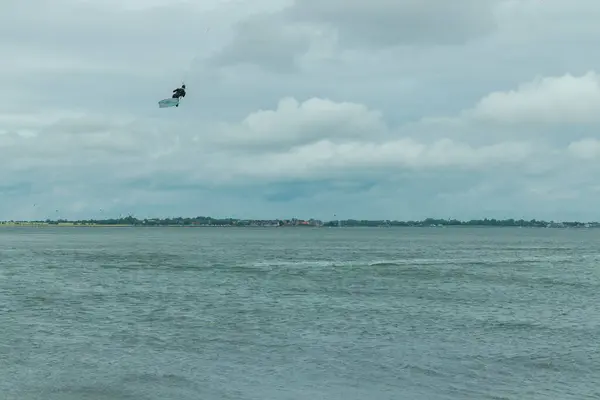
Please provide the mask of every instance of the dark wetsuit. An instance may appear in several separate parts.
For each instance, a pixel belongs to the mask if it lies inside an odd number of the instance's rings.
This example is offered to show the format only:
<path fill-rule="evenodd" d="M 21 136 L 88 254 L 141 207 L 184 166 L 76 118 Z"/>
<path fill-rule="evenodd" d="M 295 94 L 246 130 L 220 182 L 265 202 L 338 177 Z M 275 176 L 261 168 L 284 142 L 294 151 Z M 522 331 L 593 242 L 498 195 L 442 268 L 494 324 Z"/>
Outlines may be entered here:
<path fill-rule="evenodd" d="M 181 88 L 178 88 L 173 91 L 172 99 L 173 98 L 177 98 L 177 99 L 181 97 L 185 97 L 186 94 L 185 89 Z"/>

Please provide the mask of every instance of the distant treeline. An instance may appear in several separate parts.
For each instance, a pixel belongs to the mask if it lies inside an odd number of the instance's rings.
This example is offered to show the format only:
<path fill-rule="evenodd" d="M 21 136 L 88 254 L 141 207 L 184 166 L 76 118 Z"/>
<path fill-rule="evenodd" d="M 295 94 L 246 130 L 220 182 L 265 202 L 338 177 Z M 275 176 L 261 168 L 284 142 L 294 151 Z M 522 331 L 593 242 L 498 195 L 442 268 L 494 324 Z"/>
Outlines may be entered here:
<path fill-rule="evenodd" d="M 597 222 L 585 222 L 573 221 L 561 222 L 537 220 L 535 219 L 529 220 L 519 219 L 521 220 L 509 219 L 477 219 L 465 221 L 454 219 L 446 219 L 426 218 L 428 219 L 417 221 L 379 220 L 351 220 L 330 221 L 325 223 L 324 226 L 369 227 L 380 227 L 384 226 L 397 227 L 420 227 L 443 226 L 480 226 L 503 227 L 585 227 L 600 226 Z"/>
<path fill-rule="evenodd" d="M 39 221 L 9 221 L 13 223 L 22 223 L 29 224 L 33 223 L 53 225 L 63 224 L 78 225 L 118 225 L 141 226 L 265 226 L 275 227 L 280 226 L 339 227 L 421 227 L 466 226 L 513 227 L 600 227 L 600 222 L 580 222 L 576 221 L 566 222 L 561 222 L 537 220 L 494 219 L 477 219 L 466 221 L 462 221 L 455 219 L 443 219 L 429 218 L 417 221 L 379 220 L 357 220 L 353 219 L 328 221 L 324 222 L 314 219 L 302 220 L 293 218 L 289 219 L 258 220 L 250 219 L 218 218 L 200 216 L 196 217 L 154 218 L 139 219 L 132 216 L 118 218 L 107 219 L 69 220 L 64 219 Z"/>

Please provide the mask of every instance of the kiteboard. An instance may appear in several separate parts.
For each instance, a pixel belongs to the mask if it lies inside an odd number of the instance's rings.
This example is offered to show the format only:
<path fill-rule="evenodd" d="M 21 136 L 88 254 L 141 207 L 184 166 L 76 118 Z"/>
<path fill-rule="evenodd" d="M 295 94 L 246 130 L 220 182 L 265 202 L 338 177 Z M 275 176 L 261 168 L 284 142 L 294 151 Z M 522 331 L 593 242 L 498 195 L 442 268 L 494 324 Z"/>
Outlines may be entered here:
<path fill-rule="evenodd" d="M 169 107 L 178 106 L 179 104 L 179 99 L 175 98 L 167 98 L 169 99 L 164 99 L 158 102 L 159 108 L 165 108 Z"/>

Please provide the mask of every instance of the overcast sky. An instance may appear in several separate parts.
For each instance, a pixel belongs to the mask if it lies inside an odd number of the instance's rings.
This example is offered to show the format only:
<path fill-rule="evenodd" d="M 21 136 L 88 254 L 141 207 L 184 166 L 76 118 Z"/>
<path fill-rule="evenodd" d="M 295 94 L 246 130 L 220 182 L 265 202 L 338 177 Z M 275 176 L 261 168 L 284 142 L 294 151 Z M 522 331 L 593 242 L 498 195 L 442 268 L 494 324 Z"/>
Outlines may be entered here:
<path fill-rule="evenodd" d="M 0 219 L 105 217 L 131 213 L 138 217 L 207 215 L 242 218 L 372 218 L 405 219 L 435 217 L 466 219 L 484 217 L 600 220 L 600 24 L 599 0 L 204 0 L 200 1 L 154 0 L 29 0 L 4 2 L 0 9 Z M 179 108 L 159 109 L 157 104 L 185 79 L 189 92 Z"/>

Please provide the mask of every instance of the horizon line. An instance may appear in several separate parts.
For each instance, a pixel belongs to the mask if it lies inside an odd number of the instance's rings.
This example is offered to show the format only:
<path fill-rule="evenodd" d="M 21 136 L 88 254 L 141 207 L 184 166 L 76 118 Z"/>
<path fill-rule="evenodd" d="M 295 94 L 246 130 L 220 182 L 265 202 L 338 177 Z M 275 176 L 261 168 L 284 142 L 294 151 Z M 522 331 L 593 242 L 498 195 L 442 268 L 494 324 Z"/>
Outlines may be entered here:
<path fill-rule="evenodd" d="M 17 223 L 92 223 L 127 222 L 131 224 L 154 222 L 159 223 L 166 223 L 170 222 L 175 224 L 199 222 L 212 223 L 257 223 L 262 222 L 293 223 L 309 223 L 322 225 L 335 224 L 365 224 L 398 225 L 423 224 L 438 225 L 475 225 L 473 224 L 516 226 L 525 225 L 561 224 L 574 225 L 599 224 L 599 221 L 555 220 L 512 218 L 492 218 L 488 217 L 467 219 L 429 217 L 422 219 L 362 219 L 354 218 L 326 220 L 315 218 L 304 219 L 300 218 L 243 218 L 202 216 L 188 217 L 154 217 L 140 218 L 130 215 L 125 217 L 70 219 L 65 218 L 49 219 L 51 218 L 25 220 L 18 219 L 0 220 L 0 224 Z"/>

